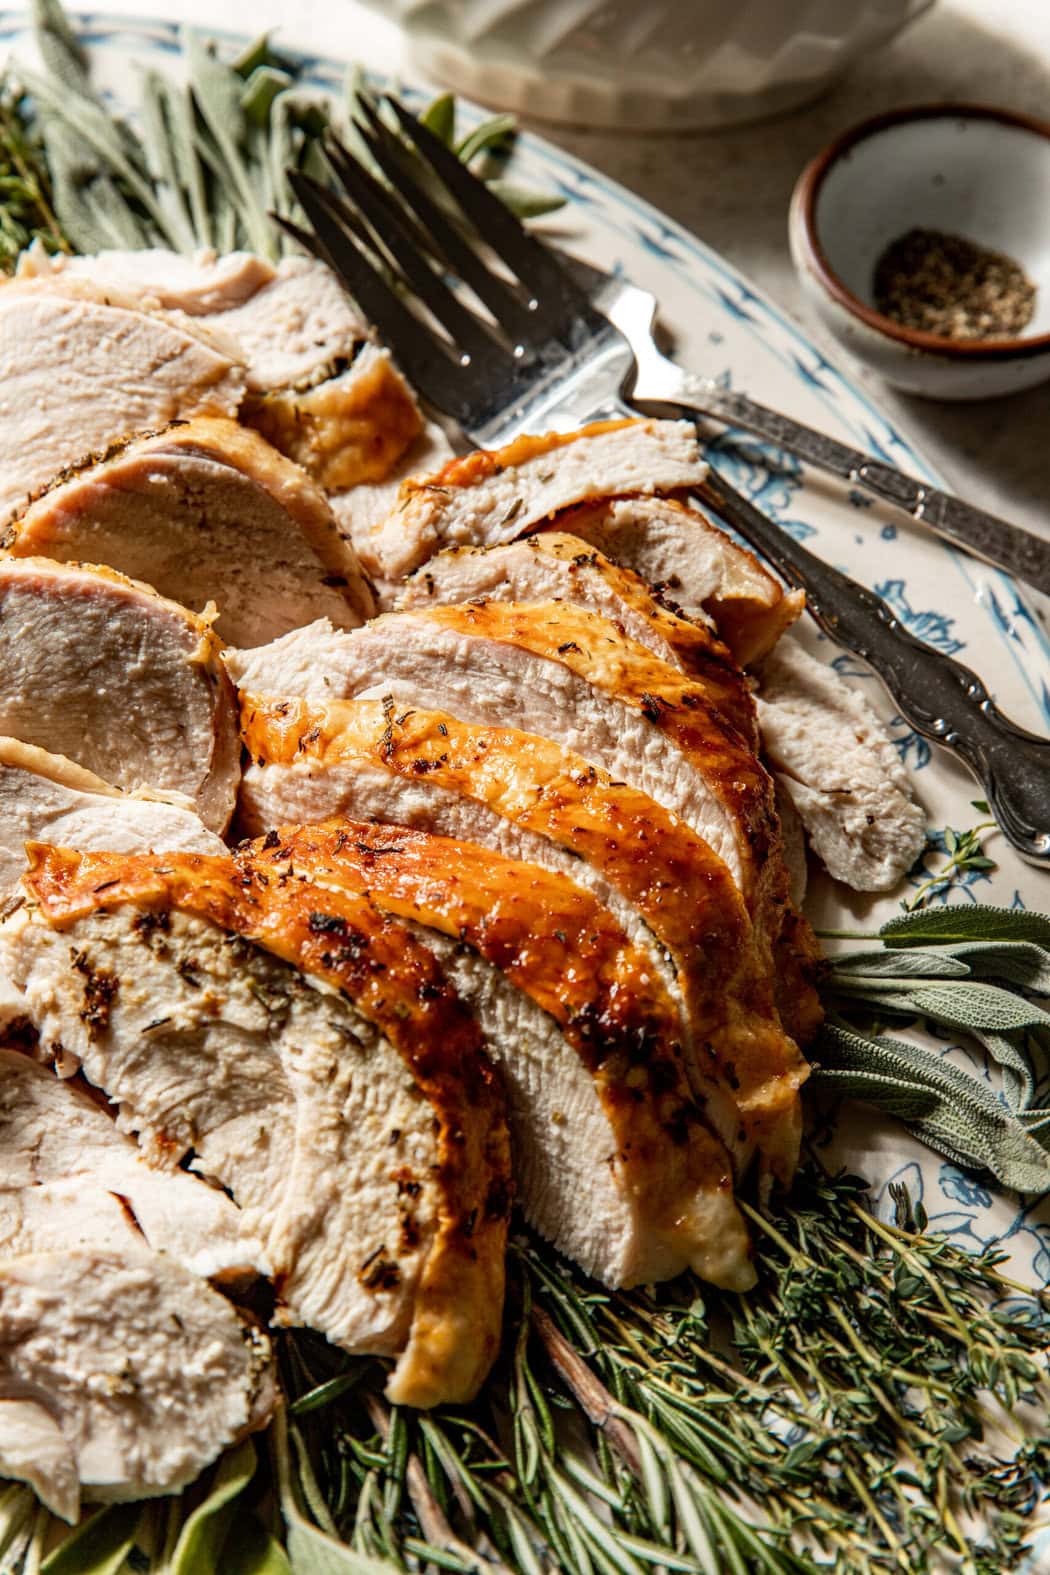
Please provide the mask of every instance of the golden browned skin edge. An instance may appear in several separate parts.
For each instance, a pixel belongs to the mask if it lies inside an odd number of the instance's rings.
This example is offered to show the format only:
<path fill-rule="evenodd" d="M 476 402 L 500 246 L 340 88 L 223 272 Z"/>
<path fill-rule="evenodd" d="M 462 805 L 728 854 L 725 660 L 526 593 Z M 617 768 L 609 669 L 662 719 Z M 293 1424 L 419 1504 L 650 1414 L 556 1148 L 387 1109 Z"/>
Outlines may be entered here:
<path fill-rule="evenodd" d="M 472 946 L 558 1023 L 564 1036 L 592 1076 L 631 1181 L 631 1193 L 644 1223 L 705 1277 L 741 1290 L 753 1282 L 746 1229 L 732 1199 L 732 1165 L 725 1147 L 707 1125 L 690 1094 L 682 1062 L 675 1008 L 644 954 L 629 942 L 606 909 L 569 879 L 467 842 L 388 826 L 339 819 L 317 827 L 281 828 L 236 855 L 256 870 L 290 868 L 309 880 L 367 893 L 382 909 L 441 931 Z M 707 1197 L 705 1223 L 696 1228 L 698 1199 Z"/>
<path fill-rule="evenodd" d="M 724 537 L 732 556 L 732 574 L 702 602 L 704 610 L 715 622 L 719 635 L 741 667 L 749 667 L 761 660 L 774 646 L 783 632 L 798 620 L 805 608 L 804 592 L 796 590 L 788 592 L 748 549 L 731 540 L 720 527 L 700 512 L 690 494 L 675 493 L 659 496 L 661 513 L 678 516 L 686 539 L 690 531 L 702 535 Z M 589 499 L 557 514 L 552 525 L 542 528 L 571 534 L 577 532 L 584 536 L 611 516 L 617 504 L 634 500 L 642 504 L 652 500 L 641 494 L 621 494 L 617 496 Z M 674 579 L 651 587 L 654 594 L 674 608 L 677 583 Z"/>
<path fill-rule="evenodd" d="M 422 429 L 422 420 L 414 398 L 403 378 L 387 357 L 377 355 L 368 367 L 354 364 L 347 375 L 335 377 L 306 390 L 284 389 L 261 395 L 247 394 L 239 418 L 262 434 L 277 449 L 303 467 L 326 491 L 340 492 L 362 483 L 379 483 L 387 477 Z"/>
<path fill-rule="evenodd" d="M 422 1407 L 474 1397 L 498 1350 L 504 1285 L 504 1256 L 511 1196 L 509 1143 L 502 1090 L 473 1023 L 430 952 L 403 927 L 380 914 L 364 894 L 345 887 L 321 889 L 302 879 L 292 879 L 277 847 L 243 852 L 238 861 L 201 855 L 80 854 L 33 843 L 25 883 L 49 923 L 60 929 L 88 913 L 127 904 L 194 914 L 247 939 L 343 992 L 399 1053 L 435 1114 L 439 1160 L 437 1180 L 442 1195 L 437 1233 L 422 1272 L 408 1343 L 387 1391 L 396 1402 Z"/>
<path fill-rule="evenodd" d="M 782 632 L 800 617 L 806 603 L 800 591 L 785 592 L 780 583 L 751 552 L 731 541 L 720 527 L 707 519 L 692 503 L 688 493 L 663 495 L 661 502 L 668 509 L 681 512 L 684 527 L 724 538 L 734 562 L 733 582 L 717 590 L 705 603 L 705 609 L 715 620 L 720 634 L 741 666 L 748 666 L 769 652 Z M 584 438 L 646 424 L 646 417 L 593 423 L 576 431 L 521 436 L 499 450 L 478 450 L 453 459 L 434 474 L 405 481 L 400 490 L 396 511 L 408 514 L 417 495 L 472 487 L 494 475 Z M 540 532 L 552 526 L 558 531 L 573 534 L 574 524 L 599 523 L 618 498 L 596 496 L 561 510 L 529 529 Z M 669 591 L 673 598 L 673 586 L 655 588 Z"/>
<path fill-rule="evenodd" d="M 400 714 L 389 701 L 336 701 L 322 707 L 302 702 L 243 696 L 242 735 L 251 757 L 265 766 L 325 770 L 376 770 L 452 790 L 588 861 L 635 907 L 675 965 L 693 1037 L 689 1049 L 702 1078 L 728 1091 L 740 1114 L 744 1152 L 760 1149 L 773 1171 L 786 1179 L 798 1127 L 798 1090 L 807 1070 L 797 1047 L 783 1030 L 754 943 L 751 923 L 728 869 L 696 832 L 653 800 L 549 740 L 513 729 L 475 726 L 440 712 L 416 709 Z"/>
<path fill-rule="evenodd" d="M 706 680 L 680 674 L 598 615 L 564 603 L 522 604 L 488 601 L 424 609 L 414 614 L 456 632 L 504 642 L 558 662 L 605 693 L 636 710 L 667 735 L 694 764 L 741 830 L 736 843 L 743 872 L 743 896 L 759 939 L 769 946 L 769 969 L 773 973 L 776 942 L 789 918 L 792 948 L 776 962 L 777 999 L 787 1030 L 802 1043 L 810 1038 L 820 1020 L 819 1001 L 803 967 L 819 955 L 809 927 L 791 906 L 770 777 L 744 739 L 723 720 Z"/>

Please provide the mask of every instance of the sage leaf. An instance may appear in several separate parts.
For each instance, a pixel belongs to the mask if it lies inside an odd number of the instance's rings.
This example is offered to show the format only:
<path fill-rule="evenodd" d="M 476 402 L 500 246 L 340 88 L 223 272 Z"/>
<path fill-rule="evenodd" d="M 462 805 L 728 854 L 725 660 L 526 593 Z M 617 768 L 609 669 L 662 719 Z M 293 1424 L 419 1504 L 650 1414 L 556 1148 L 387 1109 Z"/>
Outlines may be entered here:
<path fill-rule="evenodd" d="M 270 48 L 270 33 L 264 32 L 247 46 L 245 50 L 230 63 L 230 70 L 246 82 L 259 67 L 271 66 L 280 69 L 283 65 L 281 58 Z"/>
<path fill-rule="evenodd" d="M 455 125 L 456 113 L 454 96 L 449 93 L 444 93 L 435 98 L 424 110 L 420 116 L 420 121 L 447 146 L 452 147 L 455 141 Z"/>
<path fill-rule="evenodd" d="M 468 164 L 481 152 L 491 150 L 505 142 L 515 131 L 515 118 L 509 114 L 501 114 L 486 120 L 465 136 L 456 148 L 456 154 L 464 164 Z"/>
<path fill-rule="evenodd" d="M 823 1027 L 816 1050 L 815 1082 L 869 1102 L 903 1120 L 922 1140 L 959 1163 L 990 1171 L 1002 1184 L 1020 1192 L 1042 1194 L 1050 1190 L 1050 1154 L 1028 1134 L 1022 1122 L 995 1095 L 989 1086 L 946 1060 L 908 1042 L 886 1037 L 871 1039 L 833 1022 Z"/>
<path fill-rule="evenodd" d="M 244 113 L 253 124 L 261 128 L 266 128 L 272 103 L 279 93 L 291 86 L 292 78 L 289 73 L 269 65 L 262 65 L 255 70 L 248 79 L 242 92 L 240 102 Z"/>
<path fill-rule="evenodd" d="M 830 960 L 833 976 L 839 974 L 894 978 L 964 978 L 970 976 L 971 970 L 966 961 L 955 957 L 949 951 L 941 952 L 914 949 L 896 951 L 884 949 L 834 955 Z"/>
<path fill-rule="evenodd" d="M 143 128 L 143 145 L 150 174 L 167 196 L 172 239 L 178 250 L 187 252 L 193 249 L 196 237 L 184 190 L 179 155 L 180 136 L 169 120 L 167 80 L 159 73 L 151 69 L 145 74 L 140 102 L 140 112 Z"/>
<path fill-rule="evenodd" d="M 234 1516 L 222 1548 L 220 1569 L 223 1575 L 294 1575 L 287 1555 L 277 1539 L 268 1532 L 254 1512 L 242 1512 Z"/>
<path fill-rule="evenodd" d="M 245 139 L 246 127 L 240 98 L 242 83 L 236 73 L 225 66 L 193 31 L 184 34 L 184 49 L 186 53 L 194 102 L 210 134 L 250 247 L 262 256 L 274 256 L 276 249 L 270 222 L 248 175 L 240 149 Z"/>
<path fill-rule="evenodd" d="M 183 1524 L 171 1562 L 171 1575 L 220 1575 L 224 1565 L 220 1565 L 219 1555 L 233 1512 L 234 1501 L 252 1479 L 256 1469 L 256 1453 L 252 1442 L 247 1439 L 223 1455 L 217 1466 L 208 1495 Z"/>
<path fill-rule="evenodd" d="M 92 97 L 86 53 L 74 33 L 58 0 L 33 0 L 32 15 L 35 40 L 46 68 L 61 83 L 79 96 Z"/>
<path fill-rule="evenodd" d="M 486 182 L 488 189 L 500 198 L 508 208 L 520 218 L 538 217 L 558 210 L 564 206 L 566 201 L 564 197 L 550 193 L 539 192 L 502 178 L 498 178 Z"/>
<path fill-rule="evenodd" d="M 39 1575 L 119 1575 L 134 1544 L 141 1515 L 141 1506 L 136 1504 L 122 1504 L 109 1506 L 93 1514 L 73 1531 L 39 1566 Z"/>
<path fill-rule="evenodd" d="M 983 904 L 960 904 L 895 916 L 880 928 L 879 934 L 887 946 L 911 946 L 935 942 L 1008 940 L 1033 942 L 1050 949 L 1050 916 L 1019 909 L 1009 909 Z"/>

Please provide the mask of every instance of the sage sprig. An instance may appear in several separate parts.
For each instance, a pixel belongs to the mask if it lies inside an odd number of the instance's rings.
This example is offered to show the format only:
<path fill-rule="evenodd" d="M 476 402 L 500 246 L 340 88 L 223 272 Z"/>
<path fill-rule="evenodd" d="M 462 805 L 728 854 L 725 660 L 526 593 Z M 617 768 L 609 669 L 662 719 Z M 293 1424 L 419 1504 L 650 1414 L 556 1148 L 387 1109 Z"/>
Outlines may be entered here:
<path fill-rule="evenodd" d="M 329 128 L 371 161 L 353 123 L 362 98 L 375 100 L 360 71 L 352 74 L 343 106 L 305 84 L 296 63 L 274 51 L 265 37 L 228 62 L 203 37 L 188 31 L 183 40 L 189 76 L 185 86 L 153 68 L 144 74 L 137 115 L 129 122 L 114 114 L 92 86 L 88 60 L 58 0 L 33 0 L 33 16 L 44 70 L 19 69 L 19 92 L 29 90 L 41 150 L 35 159 L 15 111 L 0 108 L 0 196 L 17 197 L 5 218 L 0 203 L 0 266 L 11 267 L 20 250 L 38 235 L 53 249 L 67 242 L 78 251 L 159 246 L 185 252 L 212 245 L 222 252 L 242 247 L 276 258 L 292 244 L 274 216 L 303 220 L 286 175 L 291 167 L 327 181 L 332 177 L 320 150 Z M 428 124 L 465 161 L 494 176 L 493 187 L 520 214 L 533 216 L 562 206 L 562 197 L 518 189 L 488 167 L 489 158 L 506 150 L 514 128 L 510 117 L 496 115 L 457 139 L 455 102 L 444 94 L 423 114 Z M 7 165 L 15 184 L 5 187 L 5 136 Z"/>
<path fill-rule="evenodd" d="M 815 1084 L 871 1103 L 903 1120 L 923 1141 L 958 1163 L 989 1171 L 1003 1184 L 1023 1192 L 1050 1192 L 1050 1013 L 1031 996 L 1050 991 L 1050 918 L 1020 910 L 958 906 L 900 915 L 877 932 L 881 947 L 833 957 L 825 989 L 836 1010 L 815 1048 Z M 942 1038 L 958 1036 L 981 1051 L 977 1073 L 962 1065 L 959 1058 L 871 1030 L 888 1024 L 920 1024 Z M 998 1086 L 989 1081 L 985 1059 L 998 1069 Z"/>

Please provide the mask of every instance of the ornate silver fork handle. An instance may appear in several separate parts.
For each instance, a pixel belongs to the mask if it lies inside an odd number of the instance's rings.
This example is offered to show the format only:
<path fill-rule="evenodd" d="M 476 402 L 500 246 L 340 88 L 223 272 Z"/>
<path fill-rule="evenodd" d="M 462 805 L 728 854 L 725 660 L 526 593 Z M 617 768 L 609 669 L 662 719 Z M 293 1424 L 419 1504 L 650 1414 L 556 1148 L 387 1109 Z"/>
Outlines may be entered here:
<path fill-rule="evenodd" d="M 922 483 L 881 461 L 760 404 L 742 394 L 720 388 L 707 380 L 676 368 L 681 383 L 674 401 L 765 438 L 818 468 L 835 475 L 896 506 L 935 533 L 998 566 L 1046 594 L 1050 594 L 1050 544 L 1032 534 L 931 485 Z"/>
<path fill-rule="evenodd" d="M 881 598 L 815 556 L 770 521 L 712 470 L 699 496 L 760 550 L 790 584 L 804 588 L 809 612 L 829 637 L 867 662 L 887 686 L 905 721 L 921 735 L 956 749 L 983 784 L 988 803 L 1012 843 L 1025 858 L 1044 867 L 1050 859 L 1050 743 L 1016 726 L 996 707 L 980 678 L 969 668 L 911 636 Z"/>

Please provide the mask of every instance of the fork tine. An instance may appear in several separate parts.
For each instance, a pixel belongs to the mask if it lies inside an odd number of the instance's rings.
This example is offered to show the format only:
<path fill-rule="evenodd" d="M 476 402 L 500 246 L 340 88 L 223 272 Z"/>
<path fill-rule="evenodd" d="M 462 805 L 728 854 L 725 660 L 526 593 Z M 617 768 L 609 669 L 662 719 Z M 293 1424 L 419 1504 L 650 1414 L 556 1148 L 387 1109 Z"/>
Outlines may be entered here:
<path fill-rule="evenodd" d="M 559 262 L 531 235 L 505 205 L 425 126 L 392 97 L 384 100 L 393 110 L 404 132 L 443 181 L 481 237 L 542 304 L 545 312 L 556 302 L 576 313 L 592 314 L 589 302 Z"/>
<path fill-rule="evenodd" d="M 473 358 L 483 358 L 491 365 L 499 359 L 509 359 L 508 354 L 436 274 L 419 250 L 396 204 L 381 187 L 345 149 L 337 145 L 335 166 L 348 194 L 423 303 L 445 327 L 458 349 L 464 350 Z"/>
<path fill-rule="evenodd" d="M 361 107 L 367 119 L 368 125 L 358 124 L 358 129 L 373 157 L 412 214 L 419 220 L 450 265 L 488 308 L 510 336 L 527 340 L 536 334 L 537 318 L 519 299 L 516 293 L 490 270 L 407 168 L 405 156 L 395 137 L 370 104 L 363 103 Z"/>
<path fill-rule="evenodd" d="M 454 398 L 470 396 L 469 369 L 459 366 L 418 319 L 405 306 L 340 223 L 335 198 L 307 176 L 291 170 L 288 177 L 316 235 L 303 241 L 315 255 L 321 254 L 339 276 L 364 313 L 388 343 L 408 379 L 426 399 L 447 410 Z M 293 224 L 289 230 L 299 238 L 304 234 Z"/>

